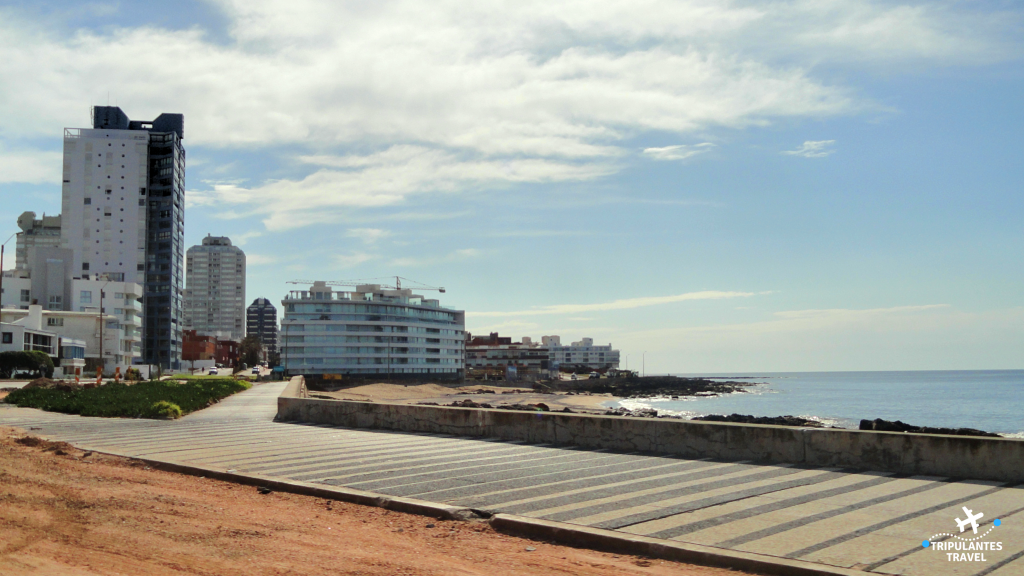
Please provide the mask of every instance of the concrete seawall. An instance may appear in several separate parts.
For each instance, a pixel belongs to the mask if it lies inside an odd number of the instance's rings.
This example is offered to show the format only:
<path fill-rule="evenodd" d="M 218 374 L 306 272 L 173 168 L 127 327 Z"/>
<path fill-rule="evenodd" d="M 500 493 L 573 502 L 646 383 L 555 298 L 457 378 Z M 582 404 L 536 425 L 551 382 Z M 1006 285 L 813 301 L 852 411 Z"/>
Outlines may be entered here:
<path fill-rule="evenodd" d="M 708 458 L 875 470 L 903 474 L 1004 481 L 1024 481 L 1024 440 L 791 427 L 555 413 L 390 404 L 305 398 L 305 388 L 298 379 L 293 380 L 278 399 L 278 420 L 338 425 L 347 427 L 474 436 L 592 448 L 663 453 L 692 458 Z"/>

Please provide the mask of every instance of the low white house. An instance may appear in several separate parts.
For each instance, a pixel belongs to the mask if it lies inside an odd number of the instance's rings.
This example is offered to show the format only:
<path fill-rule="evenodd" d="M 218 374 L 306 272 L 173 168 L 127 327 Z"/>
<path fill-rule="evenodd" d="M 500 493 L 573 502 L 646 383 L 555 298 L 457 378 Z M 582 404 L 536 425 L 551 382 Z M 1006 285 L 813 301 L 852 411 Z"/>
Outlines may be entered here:
<path fill-rule="evenodd" d="M 128 333 L 117 317 L 97 312 L 79 312 L 43 310 L 42 306 L 32 304 L 28 310 L 5 308 L 0 311 L 0 319 L 4 324 L 4 333 L 8 330 L 8 325 L 21 327 L 20 332 L 24 347 L 15 349 L 31 349 L 42 350 L 55 358 L 62 357 L 60 347 L 66 341 L 68 360 L 66 366 L 70 368 L 92 366 L 98 366 L 101 358 L 105 374 L 111 374 L 119 367 L 123 374 L 131 365 L 134 358 L 139 356 L 139 337 L 136 329 Z M 26 335 L 31 335 L 32 348 L 27 347 Z M 16 341 L 16 330 L 12 328 L 10 339 Z"/>
<path fill-rule="evenodd" d="M 54 377 L 72 376 L 85 367 L 85 355 L 86 341 L 60 335 L 43 327 L 42 306 L 33 306 L 25 316 L 12 322 L 0 322 L 0 352 L 11 351 L 41 351 L 52 357 L 55 366 Z"/>

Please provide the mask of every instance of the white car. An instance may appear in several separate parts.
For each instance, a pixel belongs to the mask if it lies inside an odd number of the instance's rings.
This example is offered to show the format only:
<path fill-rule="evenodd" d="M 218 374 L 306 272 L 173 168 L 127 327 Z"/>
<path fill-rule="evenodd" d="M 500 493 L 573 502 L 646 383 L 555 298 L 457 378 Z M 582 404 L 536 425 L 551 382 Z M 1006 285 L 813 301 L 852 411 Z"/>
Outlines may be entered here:
<path fill-rule="evenodd" d="M 214 368 L 210 368 L 208 372 L 208 375 L 218 375 L 219 373 L 217 368 L 215 366 Z"/>

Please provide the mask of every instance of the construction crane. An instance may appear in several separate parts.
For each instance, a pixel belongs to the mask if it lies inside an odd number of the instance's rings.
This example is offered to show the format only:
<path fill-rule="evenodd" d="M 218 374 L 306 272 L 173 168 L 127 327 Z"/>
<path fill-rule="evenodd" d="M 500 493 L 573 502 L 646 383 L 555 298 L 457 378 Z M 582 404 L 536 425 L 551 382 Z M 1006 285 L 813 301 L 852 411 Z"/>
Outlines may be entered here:
<path fill-rule="evenodd" d="M 435 290 L 441 293 L 445 293 L 445 287 L 435 287 L 426 285 L 414 280 L 397 276 L 389 277 L 391 276 L 358 280 L 334 281 L 325 281 L 324 284 L 330 286 L 338 286 L 355 287 L 368 284 L 376 284 L 386 289 L 402 290 L 402 280 L 413 283 L 413 286 L 407 286 L 407 288 L 419 290 Z M 315 282 L 311 280 L 294 280 L 286 282 L 290 284 L 311 285 Z M 385 284 L 381 284 L 379 280 L 389 280 L 392 278 L 396 279 L 394 285 Z"/>

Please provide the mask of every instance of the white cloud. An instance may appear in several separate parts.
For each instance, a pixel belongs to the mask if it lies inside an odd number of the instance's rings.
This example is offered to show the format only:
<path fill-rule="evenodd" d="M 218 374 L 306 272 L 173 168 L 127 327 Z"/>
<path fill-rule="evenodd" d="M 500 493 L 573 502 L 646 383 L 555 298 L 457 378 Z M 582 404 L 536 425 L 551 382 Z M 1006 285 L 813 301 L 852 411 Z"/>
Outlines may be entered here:
<path fill-rule="evenodd" d="M 712 300 L 753 296 L 757 294 L 752 292 L 718 291 L 701 291 L 668 296 L 652 297 L 645 297 L 617 300 L 610 302 L 590 304 L 569 304 L 545 306 L 527 310 L 503 312 L 471 312 L 471 316 L 494 316 L 498 317 L 566 314 L 585 312 L 630 309 L 693 300 Z"/>
<path fill-rule="evenodd" d="M 280 262 L 280 258 L 276 256 L 260 254 L 248 253 L 246 255 L 246 262 L 247 266 L 255 266 L 275 264 Z"/>
<path fill-rule="evenodd" d="M 32 22 L 14 8 L 3 8 L 0 30 L 0 107 L 19 111 L 0 120 L 3 138 L 59 138 L 62 128 L 88 125 L 87 106 L 112 94 L 132 118 L 149 119 L 164 111 L 186 114 L 185 146 L 255 149 L 286 145 L 300 148 L 297 159 L 308 171 L 250 185 L 226 180 L 188 195 L 189 206 L 229 205 L 221 217 L 263 216 L 270 231 L 334 221 L 353 208 L 394 207 L 416 193 L 452 193 L 505 184 L 591 180 L 619 171 L 628 140 L 651 131 L 688 135 L 718 127 L 745 128 L 788 118 L 816 118 L 853 112 L 867 107 L 848 89 L 815 76 L 816 66 L 828 58 L 890 67 L 893 62 L 986 62 L 1020 55 L 1013 17 L 968 13 L 949 3 L 891 6 L 866 0 L 789 0 L 762 6 L 709 0 L 584 0 L 459 3 L 398 0 L 369 5 L 318 0 L 216 0 L 228 23 L 227 41 L 213 42 L 199 27 L 174 31 L 153 26 L 118 26 L 69 34 L 48 22 Z M 59 159 L 39 156 L 30 161 L 0 159 L 1 177 L 41 183 L 59 172 Z M 703 144 L 645 149 L 649 158 L 678 160 L 709 148 Z"/>
<path fill-rule="evenodd" d="M 263 232 L 259 231 L 250 231 L 239 235 L 232 236 L 231 239 L 234 244 L 238 246 L 243 246 L 247 244 L 249 240 L 263 236 Z M 187 202 L 187 195 L 186 200 Z"/>
<path fill-rule="evenodd" d="M 367 244 L 372 244 L 391 235 L 391 232 L 387 230 L 374 228 L 351 228 L 346 233 L 347 237 L 360 239 Z"/>
<path fill-rule="evenodd" d="M 642 152 L 655 160 L 682 160 L 708 151 L 716 145 L 712 143 L 705 142 L 694 145 L 678 145 L 656 148 L 645 148 Z"/>
<path fill-rule="evenodd" d="M 248 205 L 248 215 L 262 215 L 268 230 L 279 231 L 317 223 L 336 222 L 337 210 L 344 208 L 378 208 L 401 204 L 408 196 L 430 192 L 451 193 L 464 189 L 513 182 L 542 182 L 593 179 L 613 172 L 609 166 L 600 163 L 582 164 L 542 159 L 462 159 L 452 153 L 416 146 L 400 145 L 369 155 L 325 156 L 304 157 L 303 161 L 323 167 L 301 180 L 274 180 L 257 187 L 246 188 L 232 184 L 217 184 L 209 191 L 190 191 L 192 206 Z"/>
<path fill-rule="evenodd" d="M 377 256 L 363 252 L 352 252 L 351 254 L 339 255 L 334 256 L 334 261 L 337 266 L 343 268 L 350 268 L 371 260 L 377 258 Z"/>
<path fill-rule="evenodd" d="M 0 145 L 0 183 L 51 184 L 58 187 L 61 180 L 62 153 L 30 150 L 13 151 L 4 146 Z"/>
<path fill-rule="evenodd" d="M 414 267 L 427 266 L 450 262 L 456 262 L 478 257 L 484 253 L 480 249 L 468 248 L 466 249 L 458 249 L 440 257 L 404 257 L 395 259 L 391 261 L 391 265 L 396 266 Z"/>
<path fill-rule="evenodd" d="M 824 157 L 830 155 L 836 151 L 830 147 L 835 143 L 835 140 L 825 140 L 821 141 L 806 141 L 797 150 L 783 151 L 782 154 L 800 156 L 809 158 Z"/>

